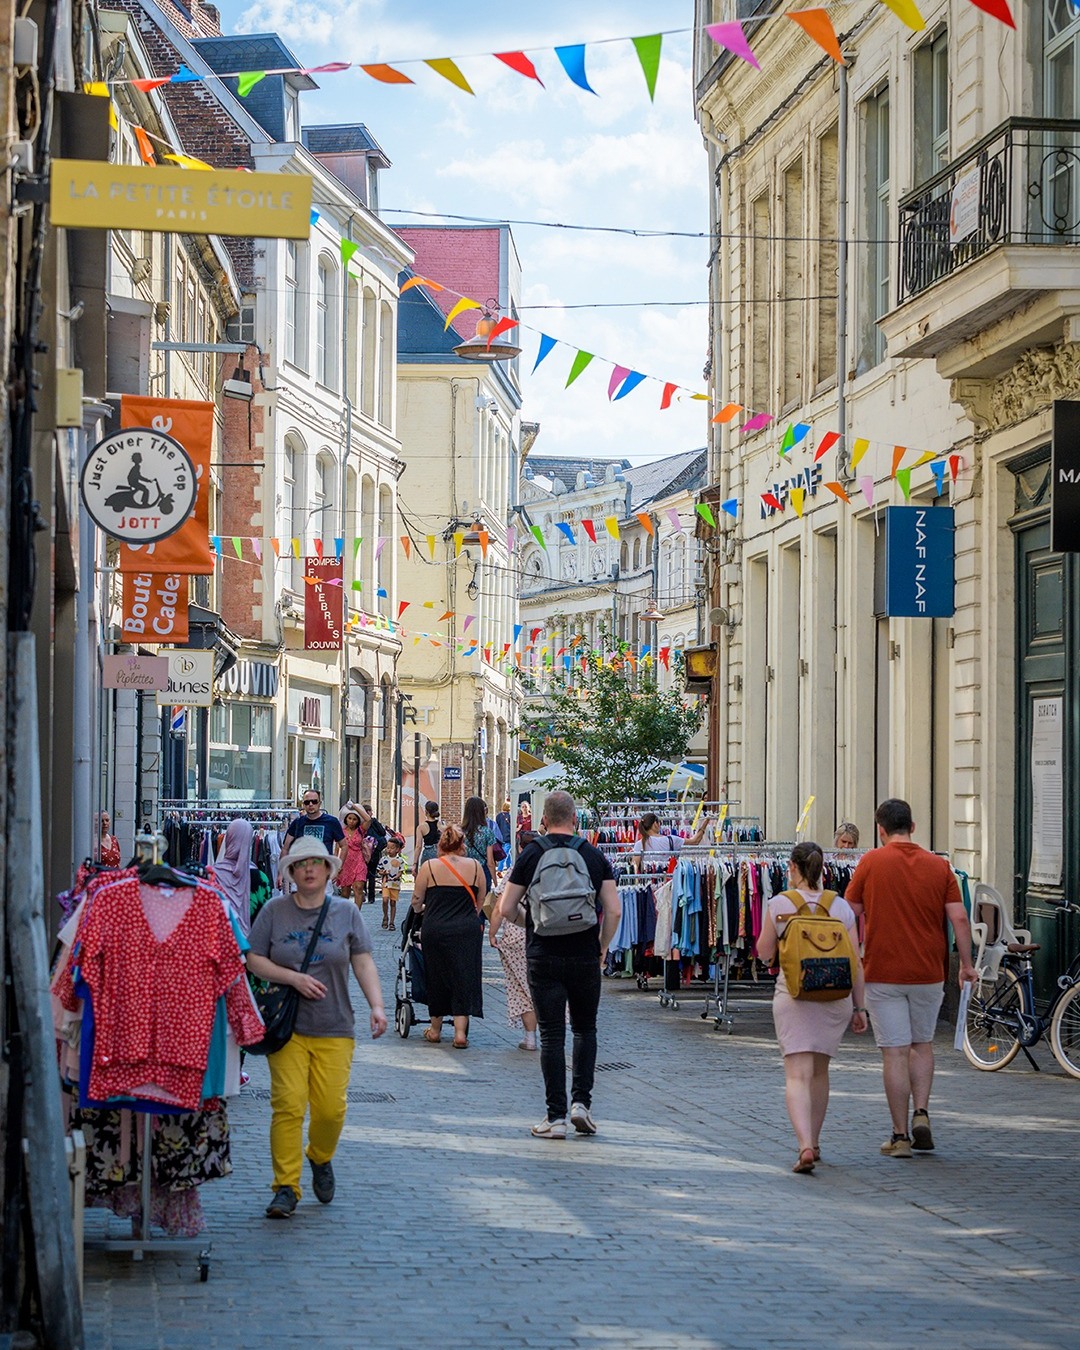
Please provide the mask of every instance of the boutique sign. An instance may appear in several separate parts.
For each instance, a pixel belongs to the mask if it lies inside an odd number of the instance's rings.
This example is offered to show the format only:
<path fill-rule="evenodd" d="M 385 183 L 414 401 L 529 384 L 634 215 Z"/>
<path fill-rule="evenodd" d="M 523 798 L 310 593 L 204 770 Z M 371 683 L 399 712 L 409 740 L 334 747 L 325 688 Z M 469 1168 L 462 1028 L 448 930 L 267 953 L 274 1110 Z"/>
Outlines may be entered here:
<path fill-rule="evenodd" d="M 885 612 L 887 617 L 951 617 L 955 610 L 955 524 L 954 509 L 945 507 L 897 506 L 885 510 L 886 544 L 886 581 Z"/>

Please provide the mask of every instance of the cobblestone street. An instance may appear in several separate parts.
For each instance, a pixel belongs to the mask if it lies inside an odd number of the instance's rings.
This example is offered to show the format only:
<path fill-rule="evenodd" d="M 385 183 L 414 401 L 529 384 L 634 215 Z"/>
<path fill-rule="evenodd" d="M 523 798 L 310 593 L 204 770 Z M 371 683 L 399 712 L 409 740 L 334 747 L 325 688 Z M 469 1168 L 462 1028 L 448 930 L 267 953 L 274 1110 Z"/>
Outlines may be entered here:
<path fill-rule="evenodd" d="M 199 1284 L 191 1258 L 88 1255 L 85 1307 L 93 1350 L 323 1346 L 456 1350 L 467 1347 L 866 1347 L 902 1350 L 918 1345 L 1007 1350 L 1075 1347 L 1080 1253 L 1080 1084 L 1063 1077 L 1043 1045 L 1035 1052 L 1045 1072 L 1033 1074 L 1023 1058 L 996 1076 L 977 1073 L 942 1035 L 932 1109 L 938 1151 L 903 1162 L 878 1156 L 888 1128 L 877 1055 L 869 1038 L 848 1038 L 836 1063 L 821 1166 L 810 1178 L 790 1174 L 795 1151 L 783 1104 L 783 1075 L 765 1002 L 738 1003 L 731 1037 L 702 1022 L 696 996 L 666 1010 L 629 980 L 605 982 L 594 1112 L 600 1134 L 556 1143 L 533 1140 L 527 1129 L 544 1114 L 538 1057 L 517 1051 L 518 1033 L 506 1026 L 499 960 L 486 948 L 486 1020 L 474 1024 L 468 1053 L 389 1033 L 379 1042 L 358 1041 L 348 1121 L 337 1157 L 337 1199 L 325 1209 L 308 1192 L 290 1223 L 267 1222 L 269 1102 L 267 1066 L 256 1061 L 251 1085 L 231 1108 L 233 1176 L 203 1192 L 213 1249 L 210 1282 Z M 376 932 L 376 948 L 391 1016 L 397 935 Z"/>

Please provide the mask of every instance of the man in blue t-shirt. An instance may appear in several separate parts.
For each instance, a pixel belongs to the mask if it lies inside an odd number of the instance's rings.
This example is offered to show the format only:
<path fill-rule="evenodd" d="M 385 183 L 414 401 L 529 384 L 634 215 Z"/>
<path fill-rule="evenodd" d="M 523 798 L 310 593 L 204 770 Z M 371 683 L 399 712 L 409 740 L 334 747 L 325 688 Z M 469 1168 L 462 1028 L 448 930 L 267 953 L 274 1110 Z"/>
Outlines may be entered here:
<path fill-rule="evenodd" d="M 278 862 L 279 877 L 283 876 L 285 860 L 295 840 L 305 837 L 314 837 L 324 844 L 328 853 L 344 855 L 344 833 L 339 817 L 323 811 L 321 795 L 316 789 L 308 788 L 302 796 L 303 814 L 295 818 L 288 827 Z"/>
<path fill-rule="evenodd" d="M 547 1102 L 546 1118 L 530 1132 L 537 1138 L 566 1139 L 567 1098 L 565 1060 L 565 1020 L 568 1009 L 573 1037 L 570 1123 L 581 1135 L 597 1133 L 590 1111 L 597 1050 L 596 1022 L 601 990 L 601 968 L 622 912 L 610 862 L 588 842 L 576 839 L 577 814 L 573 796 L 561 790 L 550 793 L 545 800 L 542 822 L 549 841 L 557 847 L 576 847 L 587 869 L 600 920 L 585 930 L 562 936 L 536 934 L 527 898 L 545 847 L 533 841 L 521 851 L 499 901 L 502 918 L 526 928 L 527 977 L 541 1038 L 541 1064 Z"/>

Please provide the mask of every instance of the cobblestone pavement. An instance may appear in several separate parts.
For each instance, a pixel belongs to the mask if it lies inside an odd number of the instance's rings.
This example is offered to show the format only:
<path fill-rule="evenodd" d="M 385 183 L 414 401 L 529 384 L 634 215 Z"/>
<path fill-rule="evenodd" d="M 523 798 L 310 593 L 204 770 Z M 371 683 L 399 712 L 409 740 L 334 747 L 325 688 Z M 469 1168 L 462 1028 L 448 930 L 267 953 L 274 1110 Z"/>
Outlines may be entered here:
<path fill-rule="evenodd" d="M 519 1033 L 507 1026 L 498 958 L 486 948 L 486 1020 L 475 1024 L 467 1053 L 390 1033 L 379 1042 L 358 1040 L 348 1120 L 336 1160 L 337 1199 L 324 1208 L 308 1192 L 290 1223 L 268 1222 L 268 1072 L 256 1061 L 251 1085 L 231 1108 L 234 1175 L 204 1188 L 213 1252 L 209 1283 L 198 1284 L 190 1257 L 88 1254 L 85 1305 L 91 1350 L 299 1347 L 456 1350 L 474 1347 L 639 1347 L 702 1350 L 713 1347 L 977 1347 L 981 1350 L 1076 1348 L 1080 1261 L 1080 1084 L 1062 1075 L 1043 1046 L 1035 1052 L 1045 1072 L 1033 1074 L 1023 1059 L 997 1075 L 978 1073 L 941 1037 L 932 1109 L 938 1151 L 903 1162 L 878 1156 L 888 1128 L 877 1055 L 867 1038 L 848 1038 L 836 1063 L 821 1165 L 812 1177 L 791 1175 L 794 1147 L 784 1109 L 782 1072 L 766 1003 L 738 1001 L 734 1035 L 700 1020 L 701 1000 L 688 993 L 674 1012 L 627 980 L 605 982 L 594 1112 L 600 1133 L 559 1143 L 533 1140 L 527 1129 L 544 1114 L 538 1057 L 517 1051 Z M 377 932 L 377 954 L 391 1008 L 397 935 Z"/>

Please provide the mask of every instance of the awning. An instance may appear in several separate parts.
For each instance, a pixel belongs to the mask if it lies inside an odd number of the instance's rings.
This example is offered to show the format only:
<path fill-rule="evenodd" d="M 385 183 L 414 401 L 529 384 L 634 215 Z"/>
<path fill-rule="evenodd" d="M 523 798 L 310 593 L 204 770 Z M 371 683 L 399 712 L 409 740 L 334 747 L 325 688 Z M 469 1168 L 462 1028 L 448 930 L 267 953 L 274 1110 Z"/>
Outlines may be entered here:
<path fill-rule="evenodd" d="M 545 766 L 545 761 L 531 754 L 524 750 L 519 750 L 518 759 L 518 769 L 521 776 L 532 772 Z"/>

